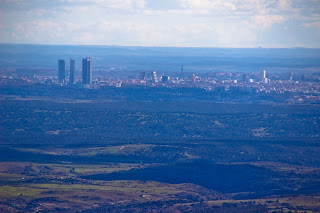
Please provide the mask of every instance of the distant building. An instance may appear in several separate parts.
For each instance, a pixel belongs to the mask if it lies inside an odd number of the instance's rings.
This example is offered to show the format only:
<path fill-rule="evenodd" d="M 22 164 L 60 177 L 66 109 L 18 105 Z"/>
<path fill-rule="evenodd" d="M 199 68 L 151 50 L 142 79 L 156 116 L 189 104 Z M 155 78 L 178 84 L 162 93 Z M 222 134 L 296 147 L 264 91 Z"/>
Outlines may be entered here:
<path fill-rule="evenodd" d="M 192 74 L 191 76 L 190 74 L 190 80 L 195 83 L 196 82 L 200 82 L 201 80 L 201 78 L 200 77 L 195 75 L 196 74 Z"/>
<path fill-rule="evenodd" d="M 264 70 L 260 72 L 260 82 L 264 83 L 268 83 L 269 81 L 268 77 L 267 79 L 266 76 L 266 70 Z"/>
<path fill-rule="evenodd" d="M 245 83 L 247 82 L 247 75 L 245 74 L 243 74 L 242 78 L 242 82 Z"/>
<path fill-rule="evenodd" d="M 65 60 L 58 60 L 58 79 L 59 83 L 64 83 L 65 81 Z"/>
<path fill-rule="evenodd" d="M 92 58 L 90 57 L 88 57 L 82 60 L 82 84 L 92 84 Z"/>
<path fill-rule="evenodd" d="M 171 79 L 170 78 L 169 76 L 162 76 L 162 79 L 161 77 L 162 82 L 167 82 Z"/>
<path fill-rule="evenodd" d="M 75 84 L 75 61 L 74 59 L 70 59 L 70 76 L 69 83 L 71 84 Z"/>
<path fill-rule="evenodd" d="M 141 72 L 139 76 L 139 79 L 144 80 L 146 75 L 146 73 L 145 72 Z"/>
<path fill-rule="evenodd" d="M 151 80 L 156 83 L 158 82 L 157 75 L 156 71 L 153 71 L 151 74 Z"/>
<path fill-rule="evenodd" d="M 266 77 L 266 70 L 264 70 L 260 72 L 260 77 L 262 82 L 264 82 L 264 80 Z"/>

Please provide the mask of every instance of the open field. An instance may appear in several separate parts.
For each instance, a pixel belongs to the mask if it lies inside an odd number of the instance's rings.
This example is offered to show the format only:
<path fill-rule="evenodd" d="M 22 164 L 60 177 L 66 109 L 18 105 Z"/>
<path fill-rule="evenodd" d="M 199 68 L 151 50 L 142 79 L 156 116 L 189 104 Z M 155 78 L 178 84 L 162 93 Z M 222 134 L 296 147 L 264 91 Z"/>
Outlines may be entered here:
<path fill-rule="evenodd" d="M 141 144 L 136 144 L 134 145 L 128 144 L 126 145 L 115 146 L 103 147 L 94 147 L 78 148 L 74 149 L 60 148 L 56 148 L 54 147 L 50 149 L 46 148 L 46 150 L 33 148 L 16 148 L 16 150 L 20 151 L 36 153 L 40 154 L 61 155 L 65 155 L 86 156 L 90 156 L 108 154 L 124 154 L 128 155 L 133 153 L 135 152 L 151 150 L 148 148 L 156 146 L 155 145 Z"/>
<path fill-rule="evenodd" d="M 118 163 L 113 164 L 99 165 L 85 165 L 63 164 L 43 164 L 23 162 L 0 162 L 0 170 L 1 174 L 0 176 L 0 180 L 7 181 L 11 178 L 11 179 L 18 175 L 22 177 L 25 175 L 34 176 L 40 175 L 44 177 L 55 177 L 53 178 L 62 177 L 76 177 L 79 175 L 87 175 L 101 173 L 110 173 L 118 171 L 128 170 L 140 167 L 140 164 L 127 164 L 123 163 L 117 164 Z"/>
<path fill-rule="evenodd" d="M 207 210 L 212 209 L 219 207 L 223 207 L 235 205 L 248 205 L 246 206 L 258 205 L 265 206 L 268 213 L 269 212 L 286 212 L 305 213 L 318 212 L 320 206 L 319 204 L 320 200 L 320 196 L 297 196 L 293 197 L 271 198 L 261 199 L 239 200 L 226 200 L 206 201 Z M 181 203 L 179 204 L 175 204 L 176 207 L 180 207 L 184 206 L 186 209 L 190 206 L 195 205 L 195 203 Z M 307 209 L 315 209 L 315 211 Z"/>
<path fill-rule="evenodd" d="M 10 209 L 16 211 L 67 211 L 103 209 L 122 209 L 126 206 L 137 210 L 148 202 L 151 206 L 159 204 L 161 208 L 165 207 L 169 211 L 176 209 L 192 210 L 192 206 L 199 205 L 204 209 L 217 208 L 224 208 L 229 205 L 241 206 L 246 205 L 255 206 L 265 206 L 270 212 L 275 210 L 285 212 L 289 212 L 290 209 L 300 209 L 301 211 L 316 212 L 320 207 L 320 196 L 309 196 L 275 197 L 255 199 L 237 200 L 232 200 L 232 194 L 226 195 L 192 184 L 171 184 L 152 181 L 126 180 L 103 181 L 95 180 L 86 180 L 78 178 L 82 174 L 106 173 L 115 171 L 112 164 L 107 171 L 107 165 L 75 165 L 53 164 L 39 164 L 23 162 L 7 162 L 0 164 L 0 209 L 5 210 Z M 132 165 L 120 164 L 120 169 L 127 170 Z M 85 170 L 82 172 L 73 172 L 70 168 L 81 169 Z M 88 167 L 92 168 L 87 172 Z M 44 172 L 43 168 L 48 168 Z M 282 211 L 285 209 L 289 211 Z"/>
<path fill-rule="evenodd" d="M 143 210 L 147 212 L 269 212 L 320 212 L 320 184 L 319 109 L 317 105 L 266 104 L 187 102 L 172 103 L 168 102 L 105 102 L 21 101 L 6 101 L 1 101 L 0 140 L 0 212 L 75 212 L 81 210 L 87 212 L 138 212 Z"/>
<path fill-rule="evenodd" d="M 217 190 L 204 188 L 201 181 L 192 183 L 190 171 L 184 170 L 188 174 L 189 180 L 183 179 L 173 182 L 169 179 L 159 177 L 159 181 L 152 181 L 153 177 L 147 171 L 151 171 L 157 176 L 157 169 L 162 169 L 161 172 L 169 177 L 173 175 L 179 177 L 175 172 L 181 171 L 181 159 L 175 163 L 175 170 L 171 170 L 166 164 L 152 163 L 148 164 L 142 163 L 125 163 L 105 162 L 98 164 L 80 164 L 63 160 L 65 156 L 85 157 L 89 159 L 105 154 L 116 156 L 120 154 L 129 157 L 136 154 L 149 156 L 152 150 L 154 155 L 158 156 L 175 147 L 183 150 L 183 161 L 188 160 L 195 161 L 199 160 L 198 154 L 194 155 L 195 151 L 186 146 L 176 146 L 141 144 L 137 145 L 130 144 L 118 146 L 81 148 L 63 148 L 55 147 L 29 148 L 18 147 L 14 149 L 22 153 L 32 153 L 27 157 L 31 159 L 39 154 L 47 156 L 60 156 L 61 163 L 46 163 L 22 161 L 18 162 L 0 162 L 0 210 L 9 211 L 72 211 L 87 209 L 89 211 L 123 211 L 128 208 L 135 212 L 141 209 L 155 208 L 165 209 L 169 212 L 174 211 L 191 211 L 195 208 L 207 211 L 237 208 L 241 213 L 242 209 L 252 208 L 252 211 L 261 211 L 265 208 L 270 211 L 288 212 L 292 210 L 311 212 L 316 212 L 320 209 L 319 194 L 316 189 L 317 185 L 310 186 L 313 191 L 305 191 L 308 195 L 296 195 L 293 191 L 278 195 L 261 194 L 259 198 L 242 199 L 239 197 L 249 197 L 252 192 L 241 191 L 225 193 L 223 188 Z M 233 170 L 242 167 L 247 170 L 251 168 L 254 174 L 260 174 L 262 179 L 272 177 L 269 181 L 269 187 L 287 188 L 291 187 L 295 190 L 302 190 L 305 184 L 312 182 L 316 183 L 320 175 L 319 168 L 307 166 L 268 161 L 253 161 L 249 162 L 231 162 L 217 165 L 204 163 L 196 164 L 202 171 L 219 169 L 220 175 L 228 174 L 229 169 L 240 172 L 241 170 Z M 81 178 L 84 176 L 88 177 L 101 174 L 106 175 L 118 175 L 119 180 L 107 180 L 92 178 Z M 147 179 L 134 177 L 141 172 Z M 186 169 L 192 168 L 193 164 L 188 163 Z M 236 179 L 242 178 L 233 173 Z M 127 173 L 127 179 L 121 177 Z M 198 173 L 198 169 L 192 172 Z M 220 142 L 219 147 L 223 147 Z M 255 182 L 260 180 L 255 178 Z M 271 181 L 275 178 L 275 182 Z"/>
<path fill-rule="evenodd" d="M 69 165 L 58 165 L 21 163 L 1 163 L 0 184 L 0 209 L 5 210 L 11 208 L 17 211 L 37 211 L 41 210 L 52 211 L 60 210 L 71 211 L 96 208 L 106 205 L 118 205 L 122 206 L 134 203 L 142 203 L 160 201 L 167 201 L 184 202 L 191 199 L 195 201 L 217 199 L 225 199 L 227 197 L 219 193 L 191 184 L 171 184 L 149 181 L 90 181 L 78 179 L 76 175 L 84 173 L 67 173 Z M 103 172 L 99 166 L 91 166 L 92 168 L 89 172 L 93 172 L 98 173 Z M 22 175 L 24 166 L 33 172 Z M 49 167 L 51 172 L 47 173 L 38 167 Z M 77 168 L 74 164 L 73 167 Z"/>

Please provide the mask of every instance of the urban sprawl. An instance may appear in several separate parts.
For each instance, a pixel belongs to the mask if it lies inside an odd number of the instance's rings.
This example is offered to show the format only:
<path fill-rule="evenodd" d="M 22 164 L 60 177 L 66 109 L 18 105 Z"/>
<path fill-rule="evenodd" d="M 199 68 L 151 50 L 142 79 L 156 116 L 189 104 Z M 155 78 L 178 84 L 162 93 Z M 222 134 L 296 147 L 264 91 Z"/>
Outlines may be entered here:
<path fill-rule="evenodd" d="M 265 70 L 254 72 L 218 72 L 196 73 L 185 72 L 183 65 L 178 72 L 173 72 L 169 75 L 158 71 L 137 71 L 135 75 L 130 75 L 123 77 L 105 77 L 93 75 L 93 71 L 101 72 L 101 70 L 92 70 L 92 57 L 82 58 L 82 70 L 76 70 L 75 59 L 70 59 L 69 71 L 67 76 L 66 64 L 65 60 L 58 60 L 58 70 L 57 75 L 43 76 L 45 75 L 23 75 L 19 74 L 5 75 L 1 75 L 1 85 L 43 84 L 58 85 L 64 87 L 72 87 L 88 89 L 100 89 L 112 87 L 120 88 L 137 87 L 154 87 L 177 88 L 199 88 L 214 94 L 231 94 L 236 95 L 245 94 L 280 95 L 287 97 L 286 102 L 303 103 L 316 103 L 320 102 L 320 77 L 319 73 L 307 74 L 293 74 L 293 72 L 281 73 L 269 73 Z"/>

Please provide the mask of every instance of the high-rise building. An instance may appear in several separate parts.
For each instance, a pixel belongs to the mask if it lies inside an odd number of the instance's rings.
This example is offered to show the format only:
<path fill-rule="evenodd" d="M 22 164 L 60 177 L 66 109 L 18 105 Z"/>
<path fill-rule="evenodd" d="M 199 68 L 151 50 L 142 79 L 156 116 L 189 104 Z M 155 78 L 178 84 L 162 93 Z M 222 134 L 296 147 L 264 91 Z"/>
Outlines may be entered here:
<path fill-rule="evenodd" d="M 242 76 L 242 82 L 245 83 L 247 82 L 247 76 L 248 75 L 244 74 Z"/>
<path fill-rule="evenodd" d="M 71 84 L 75 84 L 75 61 L 74 59 L 70 59 L 70 76 L 69 83 Z"/>
<path fill-rule="evenodd" d="M 261 77 L 262 79 L 266 78 L 266 70 L 262 70 L 264 71 L 261 71 Z"/>
<path fill-rule="evenodd" d="M 66 76 L 65 71 L 65 60 L 58 60 L 58 79 L 59 83 L 64 83 L 65 81 L 65 74 Z"/>
<path fill-rule="evenodd" d="M 144 80 L 146 75 L 146 73 L 145 72 L 141 72 L 139 76 L 139 79 Z"/>
<path fill-rule="evenodd" d="M 82 60 L 82 84 L 92 84 L 92 58 L 90 57 L 88 57 Z"/>
<path fill-rule="evenodd" d="M 169 76 L 162 76 L 162 79 L 161 77 L 162 82 L 167 82 L 171 79 L 170 78 Z"/>
<path fill-rule="evenodd" d="M 151 72 L 151 80 L 156 83 L 158 82 L 157 75 L 156 71 L 152 71 L 154 72 Z"/>
<path fill-rule="evenodd" d="M 262 70 L 264 71 L 261 71 L 260 76 L 261 80 L 260 78 L 260 82 L 267 83 L 268 81 L 268 79 L 266 77 L 266 70 Z"/>

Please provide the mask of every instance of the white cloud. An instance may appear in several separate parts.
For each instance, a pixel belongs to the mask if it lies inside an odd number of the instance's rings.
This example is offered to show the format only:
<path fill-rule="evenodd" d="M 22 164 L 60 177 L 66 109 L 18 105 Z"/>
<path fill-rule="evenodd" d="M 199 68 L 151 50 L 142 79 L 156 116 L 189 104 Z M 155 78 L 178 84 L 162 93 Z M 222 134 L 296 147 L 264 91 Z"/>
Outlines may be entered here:
<path fill-rule="evenodd" d="M 210 10 L 212 14 L 223 14 L 227 16 L 234 15 L 244 16 L 259 15 L 283 15 L 284 13 L 288 15 L 293 15 L 293 13 L 299 13 L 299 9 L 303 8 L 304 2 L 309 2 L 311 6 L 313 1 L 315 2 L 318 0 L 303 0 L 305 1 L 297 0 L 178 0 L 183 8 L 190 9 L 197 11 L 206 10 Z M 294 2 L 295 8 L 293 5 Z"/>
<path fill-rule="evenodd" d="M 10 4 L 14 4 L 20 6 L 21 6 L 25 5 L 26 1 L 24 0 L 4 0 L 5 3 Z"/>
<path fill-rule="evenodd" d="M 307 27 L 315 27 L 320 28 L 320 21 L 316 22 L 310 23 L 306 23 L 302 24 L 302 26 Z"/>
<path fill-rule="evenodd" d="M 255 26 L 259 28 L 265 28 L 269 27 L 274 24 L 280 23 L 284 21 L 284 17 L 279 15 L 259 15 L 257 16 L 252 16 L 251 18 L 254 23 Z"/>
<path fill-rule="evenodd" d="M 84 3 L 88 5 L 94 5 L 107 8 L 116 9 L 123 9 L 128 10 L 136 8 L 144 8 L 146 4 L 146 0 L 63 0 L 63 2 L 76 3 Z"/>
<path fill-rule="evenodd" d="M 109 8 L 118 9 L 127 9 L 140 8 L 144 8 L 145 6 L 145 0 L 93 0 L 89 2 L 95 3 L 101 6 Z"/>
<path fill-rule="evenodd" d="M 33 40 L 40 41 L 42 40 L 44 36 L 46 36 L 46 40 L 51 39 L 55 40 L 57 38 L 62 36 L 63 34 L 63 28 L 59 23 L 52 21 L 39 20 L 39 21 L 26 22 L 18 23 L 14 26 L 14 32 L 12 32 L 12 36 L 13 34 L 17 38 L 19 37 L 22 41 L 22 42 L 27 39 Z"/>
<path fill-rule="evenodd" d="M 264 45 L 262 36 L 266 33 L 272 33 L 277 29 L 274 25 L 280 25 L 279 29 L 284 29 L 290 23 L 298 22 L 295 26 L 276 34 L 298 32 L 302 28 L 309 30 L 319 29 L 320 10 L 317 11 L 316 1 L 310 0 L 162 0 L 170 4 L 170 1 L 178 2 L 175 6 L 163 7 L 157 7 L 157 4 L 153 5 L 154 1 L 146 0 L 64 0 L 57 1 L 40 0 L 16 0 L 4 9 L 0 9 L 0 30 L 5 36 L 0 36 L 1 42 L 16 41 L 26 43 L 24 41 L 44 43 L 103 44 L 133 45 L 178 46 L 231 46 L 235 47 Z M 11 6 L 21 3 L 25 6 Z M 5 0 L 9 5 L 10 0 Z M 311 14 L 305 11 L 312 11 Z M 6 40 L 2 39 L 6 36 Z"/>
<path fill-rule="evenodd" d="M 291 7 L 291 1 L 285 0 L 279 0 L 279 3 L 278 4 L 280 8 L 285 9 L 290 9 Z"/>
<path fill-rule="evenodd" d="M 97 33 L 92 33 L 92 31 L 86 32 L 78 32 L 74 39 L 76 42 L 85 42 L 84 45 L 93 42 L 108 44 L 112 44 L 116 37 L 121 38 L 125 45 L 169 46 L 238 46 L 236 47 L 244 46 L 248 46 L 250 42 L 254 42 L 256 39 L 255 35 L 247 29 L 228 23 L 217 22 L 209 24 L 202 23 L 198 24 L 199 23 L 180 24 L 174 23 L 162 25 L 156 25 L 147 20 L 138 23 L 133 21 L 119 22 L 121 21 L 109 21 L 101 20 L 95 28 Z"/>
<path fill-rule="evenodd" d="M 316 29 L 320 37 L 320 21 L 315 21 L 317 22 L 307 23 L 302 24 L 303 27 L 307 28 Z M 320 41 L 319 42 L 320 44 Z"/>
<path fill-rule="evenodd" d="M 213 1 L 211 0 L 180 0 L 184 8 L 189 8 L 199 10 L 207 9 L 212 10 L 235 10 L 236 8 L 236 6 L 232 3 L 230 1 L 218 0 Z"/>

